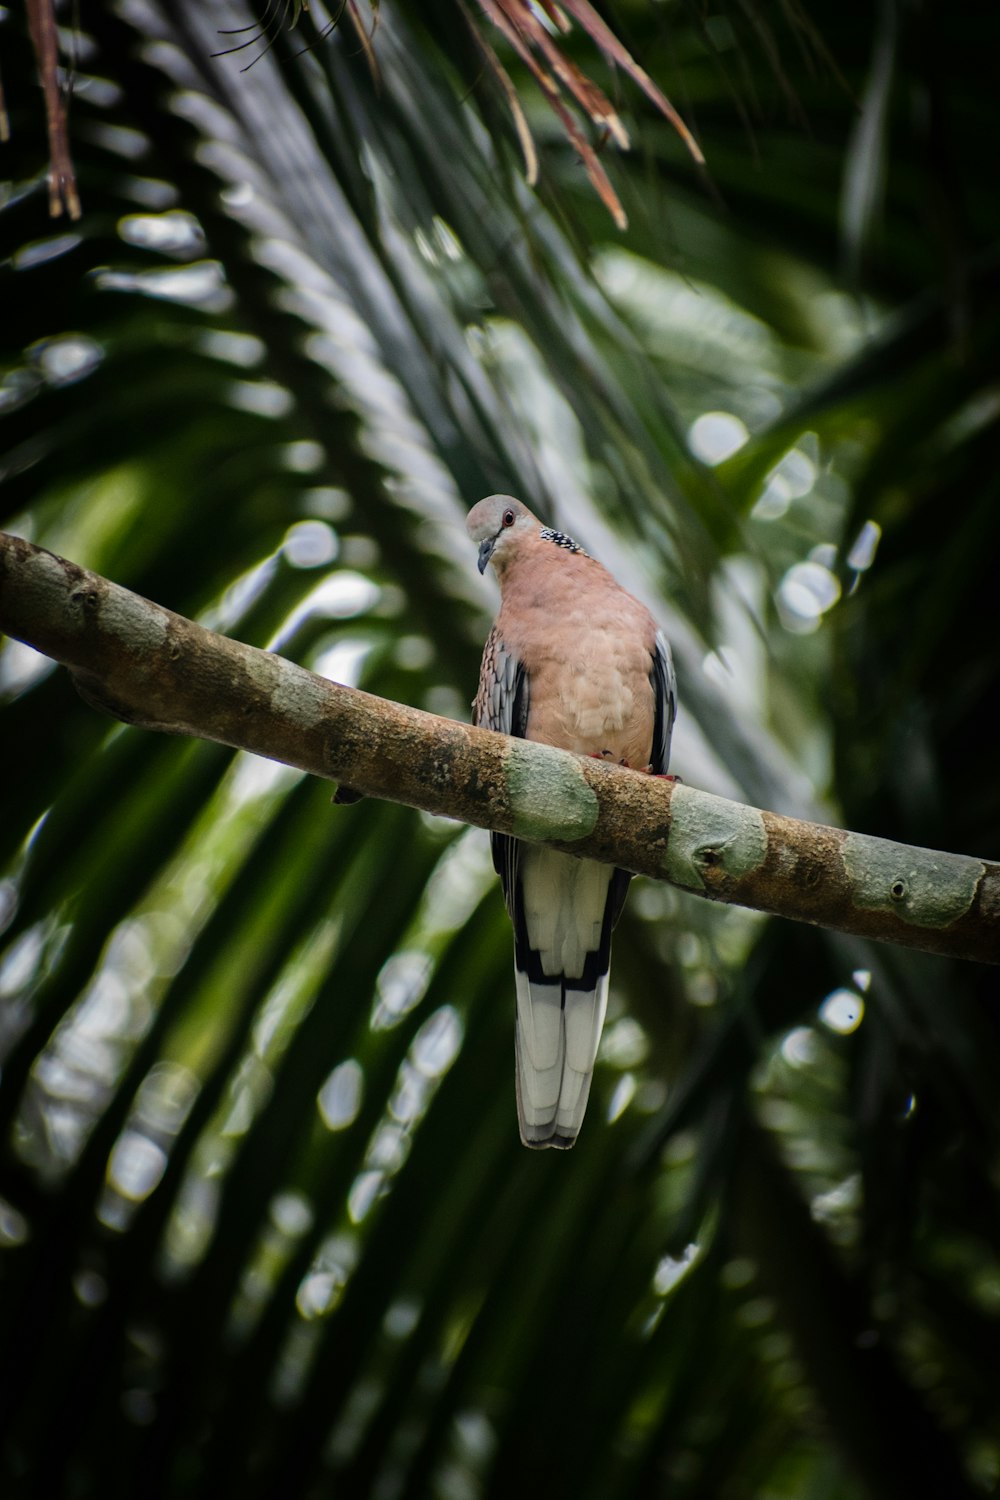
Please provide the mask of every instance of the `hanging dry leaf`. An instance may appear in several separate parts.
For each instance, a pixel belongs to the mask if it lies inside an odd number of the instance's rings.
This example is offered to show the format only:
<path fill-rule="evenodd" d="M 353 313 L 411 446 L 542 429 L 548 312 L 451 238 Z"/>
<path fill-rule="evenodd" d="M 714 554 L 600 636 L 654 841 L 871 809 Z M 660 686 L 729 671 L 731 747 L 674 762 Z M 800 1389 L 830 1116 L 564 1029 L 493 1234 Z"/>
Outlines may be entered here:
<path fill-rule="evenodd" d="M 59 217 L 65 210 L 73 220 L 80 217 L 81 207 L 69 146 L 66 109 L 58 78 L 58 39 L 53 0 L 28 0 L 27 7 L 30 34 L 44 95 L 50 160 L 48 175 L 49 205 L 51 217 Z"/>
<path fill-rule="evenodd" d="M 582 160 L 591 182 L 620 229 L 627 227 L 626 215 L 594 148 L 589 144 L 563 95 L 568 95 L 585 115 L 624 150 L 629 146 L 628 134 L 608 96 L 561 49 L 542 16 L 564 35 L 570 31 L 573 20 L 588 33 L 607 59 L 633 79 L 680 136 L 694 160 L 701 166 L 705 160 L 696 140 L 672 104 L 586 0 L 539 0 L 534 6 L 530 0 L 476 0 L 481 10 L 498 30 L 532 74 Z M 529 183 L 537 177 L 537 153 L 513 84 L 489 42 L 473 24 L 477 40 L 510 105 L 524 156 Z"/>

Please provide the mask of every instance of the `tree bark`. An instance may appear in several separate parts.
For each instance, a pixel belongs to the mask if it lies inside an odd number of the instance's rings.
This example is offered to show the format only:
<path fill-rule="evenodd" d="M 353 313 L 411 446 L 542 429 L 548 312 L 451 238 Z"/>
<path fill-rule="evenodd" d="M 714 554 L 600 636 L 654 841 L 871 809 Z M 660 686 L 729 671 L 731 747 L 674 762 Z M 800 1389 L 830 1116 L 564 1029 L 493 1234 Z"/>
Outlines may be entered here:
<path fill-rule="evenodd" d="M 364 793 L 601 860 L 714 899 L 874 939 L 983 962 L 1000 963 L 1000 865 L 972 857 L 921 849 L 763 811 L 678 784 L 452 721 L 328 681 L 272 653 L 223 637 L 22 539 L 0 533 L 0 629 L 69 667 L 85 700 L 132 725 L 210 739 L 294 766 Z"/>

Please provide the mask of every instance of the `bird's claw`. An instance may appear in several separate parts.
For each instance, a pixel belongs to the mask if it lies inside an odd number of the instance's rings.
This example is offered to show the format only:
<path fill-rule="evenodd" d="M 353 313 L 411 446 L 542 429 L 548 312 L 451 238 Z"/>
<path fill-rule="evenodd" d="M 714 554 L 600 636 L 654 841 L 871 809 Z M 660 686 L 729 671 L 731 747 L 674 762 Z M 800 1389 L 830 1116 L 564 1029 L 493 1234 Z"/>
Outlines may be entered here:
<path fill-rule="evenodd" d="M 594 758 L 604 760 L 612 760 L 614 757 L 612 750 L 605 749 L 597 752 L 590 752 L 590 758 Z M 620 758 L 617 763 L 622 767 L 629 768 L 629 761 L 625 758 Z"/>

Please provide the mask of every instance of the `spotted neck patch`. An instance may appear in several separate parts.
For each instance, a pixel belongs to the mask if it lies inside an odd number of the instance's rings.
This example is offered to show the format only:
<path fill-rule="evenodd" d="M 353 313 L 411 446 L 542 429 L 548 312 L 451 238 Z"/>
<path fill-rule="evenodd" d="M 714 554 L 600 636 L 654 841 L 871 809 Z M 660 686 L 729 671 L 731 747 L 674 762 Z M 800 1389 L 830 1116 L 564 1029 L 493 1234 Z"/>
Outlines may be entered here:
<path fill-rule="evenodd" d="M 541 539 L 552 542 L 558 546 L 572 553 L 588 556 L 582 547 L 569 536 L 563 532 L 544 526 L 540 531 L 539 535 Z"/>

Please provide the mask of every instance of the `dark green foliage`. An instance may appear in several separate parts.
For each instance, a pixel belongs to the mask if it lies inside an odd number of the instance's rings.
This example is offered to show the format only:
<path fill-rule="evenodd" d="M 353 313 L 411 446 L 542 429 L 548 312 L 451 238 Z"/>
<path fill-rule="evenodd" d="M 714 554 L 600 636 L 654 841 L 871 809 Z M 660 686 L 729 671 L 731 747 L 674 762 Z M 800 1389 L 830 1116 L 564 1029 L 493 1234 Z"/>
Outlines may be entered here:
<path fill-rule="evenodd" d="M 215 59 L 260 25 L 239 0 L 82 6 L 70 131 L 85 215 L 74 225 L 48 220 L 43 110 L 19 7 L 0 22 L 11 137 L 0 160 L 0 523 L 182 613 L 377 693 L 464 717 L 489 617 L 461 517 L 483 493 L 513 491 L 647 593 L 675 644 L 682 699 L 674 768 L 694 785 L 901 840 L 996 858 L 1000 840 L 997 752 L 998 201 L 992 157 L 998 24 L 988 6 L 614 3 L 606 16 L 699 135 L 711 181 L 699 176 L 672 131 L 576 32 L 561 44 L 617 103 L 636 149 L 604 157 L 632 226 L 617 236 L 559 128 L 509 57 L 541 154 L 539 190 L 526 189 L 506 109 L 454 0 L 380 4 L 374 80 L 355 31 L 301 11 L 296 28 Z M 117 727 L 80 702 L 67 678 L 8 641 L 0 650 L 0 1059 L 0 1489 L 11 1497 L 525 1497 L 816 1500 L 991 1494 L 1000 1480 L 1000 1240 L 997 983 L 990 971 L 756 918 L 637 882 L 616 937 L 611 1018 L 585 1131 L 572 1155 L 522 1151 L 514 1113 L 511 937 L 482 835 L 388 805 L 331 806 L 329 788 L 217 747 Z M 704 450 L 737 420 L 748 440 L 712 467 Z"/>

